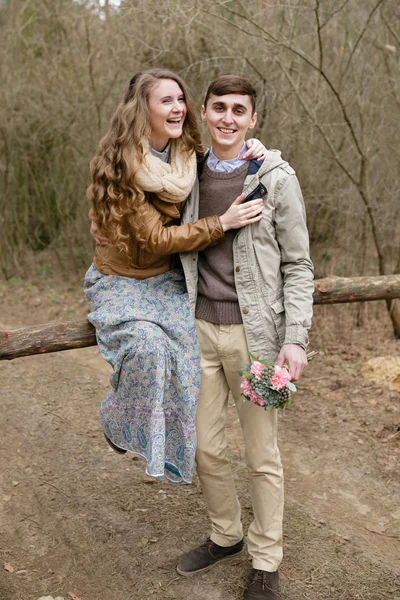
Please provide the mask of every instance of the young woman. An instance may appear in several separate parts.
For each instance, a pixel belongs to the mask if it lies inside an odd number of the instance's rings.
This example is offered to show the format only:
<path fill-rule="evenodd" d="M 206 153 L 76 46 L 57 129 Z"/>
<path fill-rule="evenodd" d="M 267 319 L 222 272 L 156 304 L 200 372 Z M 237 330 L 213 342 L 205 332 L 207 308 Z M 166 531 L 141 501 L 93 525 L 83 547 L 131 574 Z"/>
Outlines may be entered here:
<path fill-rule="evenodd" d="M 211 216 L 191 224 L 179 225 L 182 208 L 196 179 L 196 160 L 204 151 L 197 126 L 196 111 L 184 83 L 177 75 L 165 70 L 155 69 L 135 75 L 112 118 L 109 129 L 91 163 L 91 184 L 87 192 L 91 205 L 90 217 L 100 231 L 111 242 L 105 246 L 97 244 L 94 260 L 85 277 L 85 290 L 90 306 L 89 320 L 95 326 L 100 353 L 113 367 L 110 392 L 100 408 L 102 424 L 106 437 L 114 449 L 121 452 L 131 451 L 147 459 L 147 474 L 156 477 L 164 476 L 175 482 L 191 482 L 194 469 L 195 443 L 195 413 L 199 387 L 200 357 L 194 318 L 191 314 L 184 279 L 176 253 L 202 249 L 223 239 L 225 231 L 242 227 L 260 219 L 260 201 L 254 201 L 241 205 L 238 198 L 222 217 Z"/>

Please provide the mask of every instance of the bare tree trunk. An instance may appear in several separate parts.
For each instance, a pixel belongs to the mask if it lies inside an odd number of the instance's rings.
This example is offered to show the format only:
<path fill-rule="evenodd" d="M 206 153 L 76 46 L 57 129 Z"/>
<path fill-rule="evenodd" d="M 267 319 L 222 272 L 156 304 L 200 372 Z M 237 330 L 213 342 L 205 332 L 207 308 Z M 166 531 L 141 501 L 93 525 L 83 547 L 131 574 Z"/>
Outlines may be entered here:
<path fill-rule="evenodd" d="M 15 358 L 37 354 L 41 354 L 96 345 L 95 329 L 87 320 L 63 323 L 32 326 L 10 331 L 0 330 L 0 360 L 11 360 Z M 314 304 L 330 304 L 390 299 L 400 298 L 400 275 L 381 277 L 366 277 L 344 278 L 332 276 L 315 281 Z"/>
<path fill-rule="evenodd" d="M 16 358 L 37 354 L 41 354 L 96 345 L 95 329 L 87 320 L 64 323 L 49 324 L 26 327 L 10 331 L 0 330 L 0 360 L 9 360 Z"/>
<path fill-rule="evenodd" d="M 386 301 L 388 309 L 392 323 L 395 337 L 400 340 L 400 303 L 399 299 L 392 299 Z"/>
<path fill-rule="evenodd" d="M 379 276 L 371 277 L 367 276 L 363 277 L 359 277 L 347 278 L 331 275 L 325 278 L 315 281 L 314 304 L 331 304 L 357 302 L 400 298 L 400 275 Z"/>

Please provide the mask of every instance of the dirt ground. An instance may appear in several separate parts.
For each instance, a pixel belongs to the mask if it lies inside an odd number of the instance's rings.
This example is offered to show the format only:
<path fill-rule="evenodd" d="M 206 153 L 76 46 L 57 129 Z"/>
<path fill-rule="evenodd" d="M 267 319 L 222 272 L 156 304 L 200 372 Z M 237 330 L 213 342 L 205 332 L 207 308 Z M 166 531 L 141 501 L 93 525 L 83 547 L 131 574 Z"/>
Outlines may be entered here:
<path fill-rule="evenodd" d="M 130 456 L 117 456 L 103 441 L 97 409 L 108 388 L 108 369 L 95 347 L 1 362 L 0 513 L 0 600 L 37 600 L 45 595 L 66 600 L 140 600 L 148 599 L 241 600 L 251 568 L 247 555 L 234 563 L 225 563 L 198 577 L 179 578 L 174 568 L 180 554 L 207 538 L 209 526 L 198 480 L 191 486 L 175 486 L 164 481 L 145 483 L 143 462 Z M 280 414 L 280 445 L 285 471 L 285 555 L 281 570 L 281 600 L 400 600 L 400 480 L 399 476 L 400 430 L 400 342 L 393 340 L 383 302 L 360 306 L 317 307 L 311 347 L 320 353 L 301 380 L 293 405 Z M 88 310 L 78 280 L 71 282 L 53 274 L 50 268 L 41 264 L 31 282 L 14 279 L 0 285 L 0 329 L 83 318 Z M 246 526 L 251 521 L 252 511 L 240 429 L 232 406 L 230 418 L 230 450 Z"/>

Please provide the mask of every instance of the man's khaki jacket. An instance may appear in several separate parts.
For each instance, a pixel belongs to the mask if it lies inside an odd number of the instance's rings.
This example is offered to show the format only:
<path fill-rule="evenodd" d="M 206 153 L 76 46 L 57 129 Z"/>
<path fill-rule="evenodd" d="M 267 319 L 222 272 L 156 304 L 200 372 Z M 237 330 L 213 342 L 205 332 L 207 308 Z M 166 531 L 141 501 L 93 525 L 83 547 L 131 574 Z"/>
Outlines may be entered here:
<path fill-rule="evenodd" d="M 311 324 L 313 300 L 313 267 L 309 254 L 309 242 L 303 198 L 295 172 L 277 150 L 269 150 L 264 162 L 252 161 L 242 190 L 247 196 L 262 183 L 261 197 L 265 200 L 262 218 L 259 222 L 241 229 L 236 235 L 233 246 L 235 283 L 249 350 L 252 354 L 258 354 L 260 358 L 275 361 L 282 344 L 296 343 L 306 348 L 308 341 L 307 333 Z M 185 252 L 180 255 L 185 274 L 190 301 L 193 312 L 196 306 L 198 277 L 197 264 L 198 252 Z M 194 222 L 198 219 L 199 205 L 199 186 L 197 181 L 183 211 L 182 223 Z"/>

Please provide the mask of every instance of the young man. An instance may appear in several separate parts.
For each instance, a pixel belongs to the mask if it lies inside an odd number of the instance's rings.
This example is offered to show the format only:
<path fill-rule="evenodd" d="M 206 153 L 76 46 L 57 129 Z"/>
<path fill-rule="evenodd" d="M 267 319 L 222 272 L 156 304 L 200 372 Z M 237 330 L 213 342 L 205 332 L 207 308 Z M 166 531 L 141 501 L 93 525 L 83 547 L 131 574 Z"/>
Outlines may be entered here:
<path fill-rule="evenodd" d="M 276 150 L 269 151 L 264 161 L 247 162 L 241 159 L 246 132 L 255 126 L 257 118 L 255 107 L 256 92 L 250 82 L 240 77 L 222 76 L 209 85 L 201 116 L 207 124 L 212 140 L 212 148 L 201 165 L 198 188 L 194 190 L 185 208 L 183 222 L 190 222 L 212 214 L 223 214 L 234 198 L 240 195 L 263 198 L 263 213 L 260 221 L 239 231 L 228 232 L 221 243 L 200 253 L 181 253 L 190 298 L 195 311 L 202 356 L 202 380 L 197 415 L 197 469 L 212 525 L 212 533 L 206 543 L 181 557 L 177 570 L 181 575 L 188 576 L 208 569 L 220 562 L 241 555 L 244 545 L 240 507 L 226 450 L 226 431 L 228 395 L 232 391 L 244 435 L 246 461 L 249 469 L 254 517 L 248 531 L 247 548 L 253 560 L 253 576 L 245 600 L 274 600 L 278 598 L 278 569 L 282 556 L 283 474 L 277 443 L 277 410 L 268 412 L 250 402 L 244 401 L 241 394 L 239 368 L 248 363 L 250 352 L 281 366 L 287 362 L 293 380 L 299 379 L 307 363 L 305 351 L 312 313 L 313 275 L 302 194 L 294 171 Z"/>

